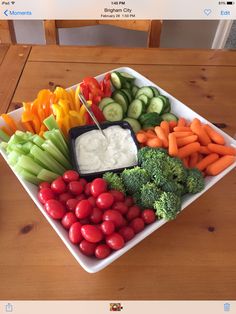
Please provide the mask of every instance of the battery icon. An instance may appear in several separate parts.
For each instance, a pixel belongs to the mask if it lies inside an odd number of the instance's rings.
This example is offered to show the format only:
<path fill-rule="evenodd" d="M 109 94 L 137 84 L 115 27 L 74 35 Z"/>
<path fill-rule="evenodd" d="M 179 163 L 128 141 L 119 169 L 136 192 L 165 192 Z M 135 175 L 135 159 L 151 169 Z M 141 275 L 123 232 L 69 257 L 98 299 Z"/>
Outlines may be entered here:
<path fill-rule="evenodd" d="M 233 5 L 235 3 L 232 1 L 227 1 L 227 5 Z"/>

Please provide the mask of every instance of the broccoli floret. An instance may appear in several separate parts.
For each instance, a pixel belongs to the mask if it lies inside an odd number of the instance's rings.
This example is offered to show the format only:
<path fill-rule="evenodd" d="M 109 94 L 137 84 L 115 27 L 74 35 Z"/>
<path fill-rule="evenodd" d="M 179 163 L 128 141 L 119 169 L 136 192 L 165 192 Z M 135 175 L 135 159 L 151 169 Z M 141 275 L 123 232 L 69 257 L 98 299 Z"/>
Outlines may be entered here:
<path fill-rule="evenodd" d="M 204 179 L 202 174 L 197 168 L 193 168 L 188 170 L 188 174 L 186 182 L 186 186 L 188 193 L 192 193 L 194 194 L 199 192 L 203 190 L 205 185 L 204 183 Z"/>
<path fill-rule="evenodd" d="M 154 208 L 154 202 L 158 200 L 162 192 L 154 183 L 150 183 L 150 182 L 142 186 L 141 190 L 139 194 L 140 200 L 140 205 L 145 208 Z"/>
<path fill-rule="evenodd" d="M 146 161 L 152 159 L 152 160 L 155 159 L 155 160 L 161 157 L 166 157 L 167 155 L 167 151 L 165 149 L 161 148 L 151 148 L 146 146 L 146 147 L 141 148 L 138 152 L 138 160 L 139 164 L 141 164 Z"/>
<path fill-rule="evenodd" d="M 171 157 L 167 157 L 166 162 L 167 162 L 170 174 L 169 177 L 177 182 L 185 182 L 187 175 L 187 171 L 184 166 L 182 162 L 179 158 Z"/>
<path fill-rule="evenodd" d="M 103 175 L 103 179 L 107 181 L 109 188 L 112 189 L 120 191 L 124 193 L 125 193 L 125 188 L 122 180 L 117 173 L 107 172 Z"/>
<path fill-rule="evenodd" d="M 182 196 L 187 193 L 186 190 L 185 186 L 182 184 L 178 182 L 174 181 L 169 181 L 162 184 L 161 189 L 166 192 L 171 192 L 179 196 Z"/>
<path fill-rule="evenodd" d="M 143 169 L 139 167 L 135 167 L 131 169 L 126 169 L 121 173 L 121 177 L 124 184 L 126 190 L 128 194 L 134 194 L 137 192 L 139 192 L 142 186 L 143 185 L 150 181 L 150 177 L 145 169 Z"/>
<path fill-rule="evenodd" d="M 175 194 L 171 192 L 163 192 L 160 197 L 154 204 L 154 208 L 156 211 L 156 215 L 167 220 L 170 220 L 175 219 L 178 213 L 181 209 L 181 198 Z"/>

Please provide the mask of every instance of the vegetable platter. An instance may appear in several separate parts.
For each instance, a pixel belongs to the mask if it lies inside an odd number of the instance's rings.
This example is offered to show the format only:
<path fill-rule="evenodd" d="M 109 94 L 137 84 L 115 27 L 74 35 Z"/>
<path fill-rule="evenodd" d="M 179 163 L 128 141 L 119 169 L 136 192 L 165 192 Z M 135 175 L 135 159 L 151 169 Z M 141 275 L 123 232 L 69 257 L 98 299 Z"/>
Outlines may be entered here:
<path fill-rule="evenodd" d="M 217 132 L 219 138 L 223 140 L 225 145 L 234 149 L 236 148 L 236 141 L 228 135 L 219 129 L 161 88 L 143 76 L 139 73 L 128 67 L 123 67 L 112 70 L 111 80 L 115 90 L 112 95 L 112 99 L 105 93 L 106 101 L 100 100 L 99 107 L 107 120 L 112 121 L 123 120 L 129 123 L 137 134 L 144 125 L 148 128 L 153 121 L 153 112 L 162 113 L 162 119 L 171 120 L 177 117 L 183 117 L 187 120 L 197 119 L 203 124 L 207 124 L 212 130 Z M 38 197 L 38 187 L 22 178 L 9 163 L 7 154 L 3 147 L 0 147 L 0 152 L 27 192 L 42 213 L 80 265 L 89 273 L 94 273 L 99 271 L 106 267 L 168 221 L 166 218 L 158 219 L 151 223 L 147 223 L 146 227 L 141 231 L 136 234 L 119 249 L 114 249 L 111 254 L 106 257 L 101 259 L 87 256 L 82 253 L 78 245 L 72 243 L 71 239 L 69 239 L 68 232 L 59 221 L 50 217 Z M 204 180 L 204 187 L 199 193 L 193 194 L 185 194 L 182 200 L 181 211 L 204 193 L 215 184 L 236 166 L 235 160 L 226 168 L 218 174 L 213 176 L 206 176 Z M 9 113 L 10 117 L 17 121 L 22 117 L 23 107 Z M 107 87 L 107 78 L 106 73 L 96 76 L 97 82 L 103 82 L 105 91 Z M 50 138 L 51 134 L 47 134 L 49 138 L 42 144 L 46 151 L 50 151 L 53 146 L 50 142 Z M 69 169 L 68 161 L 63 156 L 55 155 Z M 126 89 L 130 89 L 137 97 L 127 103 L 130 96 Z M 75 94 L 78 84 L 69 88 L 71 95 Z M 80 119 L 73 110 L 71 120 Z M 4 129 L 5 124 L 2 118 L 0 118 L 0 128 Z M 58 172 L 62 171 L 54 165 L 55 173 L 58 169 Z M 125 83 L 126 85 L 122 92 L 121 85 Z M 22 159 L 22 162 L 27 162 L 27 156 Z M 39 133 L 43 131 L 37 123 Z M 135 85 L 131 85 L 133 78 L 135 78 Z M 26 115 L 26 122 L 30 114 Z M 38 151 L 35 150 L 34 154 L 37 155 Z M 66 125 L 62 126 L 66 131 Z M 58 123 L 61 122 L 59 116 Z M 122 73 L 121 77 L 117 74 Z M 57 106 L 54 110 L 58 110 Z M 158 133 L 159 129 L 155 129 Z M 122 113 L 125 113 L 126 118 Z M 51 125 L 51 120 L 48 125 Z M 43 175 L 45 179 L 45 173 Z"/>

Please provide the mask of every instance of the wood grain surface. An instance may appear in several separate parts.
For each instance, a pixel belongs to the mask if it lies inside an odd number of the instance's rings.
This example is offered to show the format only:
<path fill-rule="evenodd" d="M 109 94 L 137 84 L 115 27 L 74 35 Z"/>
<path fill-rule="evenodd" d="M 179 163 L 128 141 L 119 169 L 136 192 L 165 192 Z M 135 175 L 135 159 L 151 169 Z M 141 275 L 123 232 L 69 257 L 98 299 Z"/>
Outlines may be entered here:
<path fill-rule="evenodd" d="M 0 66 L 5 56 L 5 54 L 6 54 L 9 47 L 10 46 L 6 44 L 4 45 L 0 45 Z"/>
<path fill-rule="evenodd" d="M 31 48 L 28 46 L 19 46 L 10 46 L 1 64 L 0 69 L 0 76 L 1 80 L 0 89 L 0 113 L 7 111 L 13 95 L 17 86 L 19 79 L 24 68 L 25 63 L 27 59 Z"/>
<path fill-rule="evenodd" d="M 0 158 L 1 175 L 0 180 L 0 295 L 0 299 L 22 299 L 115 300 L 196 300 L 200 299 L 227 300 L 236 299 L 236 204 L 236 174 L 234 170 L 181 213 L 175 221 L 170 222 L 155 232 L 104 270 L 94 274 L 88 274 L 80 267 L 33 203 L 5 162 Z M 162 87 L 212 122 L 219 123 L 228 134 L 236 134 L 236 96 L 235 92 L 236 74 L 236 63 L 233 67 L 233 58 L 228 58 L 228 52 L 218 52 L 218 64 L 210 64 L 206 55 L 212 55 L 211 51 L 204 51 L 202 56 L 198 51 L 202 64 L 196 64 L 195 58 L 191 59 L 196 51 L 190 51 L 186 58 L 190 64 L 182 66 L 175 63 L 158 62 L 159 50 L 156 50 L 156 64 L 138 64 L 147 49 L 134 53 L 133 62 L 124 62 L 125 54 L 121 56 L 121 65 L 130 66 Z M 105 64 L 99 59 L 93 59 L 96 53 L 88 48 L 86 61 L 76 61 L 75 49 L 61 47 L 54 60 L 47 47 L 33 47 L 12 99 L 14 104 L 10 109 L 14 109 L 15 104 L 34 98 L 40 88 L 54 88 L 57 84 L 66 87 L 77 83 L 86 75 L 96 75 L 117 67 L 113 52 L 110 57 L 106 50 L 102 55 L 107 55 Z M 121 55 L 120 50 L 116 49 L 116 56 Z M 5 74 L 9 79 L 11 74 Z"/>

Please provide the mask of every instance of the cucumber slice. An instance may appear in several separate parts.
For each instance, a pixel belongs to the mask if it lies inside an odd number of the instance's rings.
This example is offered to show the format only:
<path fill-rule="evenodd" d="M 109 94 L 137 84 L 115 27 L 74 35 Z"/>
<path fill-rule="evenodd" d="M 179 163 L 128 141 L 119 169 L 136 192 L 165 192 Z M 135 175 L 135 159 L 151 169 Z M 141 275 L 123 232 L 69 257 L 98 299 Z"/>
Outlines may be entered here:
<path fill-rule="evenodd" d="M 122 78 L 123 78 L 128 81 L 132 81 L 131 82 L 135 80 L 135 77 L 130 74 L 126 72 L 119 72 Z"/>
<path fill-rule="evenodd" d="M 150 87 L 152 90 L 154 97 L 156 97 L 160 95 L 160 94 L 159 90 L 155 87 L 154 86 L 150 86 Z"/>
<path fill-rule="evenodd" d="M 139 88 L 138 86 L 134 85 L 133 85 L 131 90 L 133 97 L 135 97 L 137 92 L 138 92 Z"/>
<path fill-rule="evenodd" d="M 126 118 L 122 121 L 125 121 L 129 123 L 135 133 L 136 133 L 141 129 L 141 125 L 140 124 L 136 119 L 130 118 Z"/>
<path fill-rule="evenodd" d="M 122 120 L 123 116 L 123 111 L 122 106 L 118 103 L 113 102 L 108 104 L 103 108 L 103 112 L 104 116 L 105 117 L 107 121 L 111 121 L 111 122 L 115 121 L 119 121 Z"/>
<path fill-rule="evenodd" d="M 160 97 L 164 102 L 165 105 L 163 113 L 166 113 L 171 111 L 171 107 L 170 103 L 169 98 L 163 95 L 159 95 L 159 99 Z"/>
<path fill-rule="evenodd" d="M 164 120 L 169 122 L 170 121 L 176 121 L 177 123 L 178 119 L 177 116 L 173 115 L 175 114 L 169 113 L 163 113 L 165 114 L 161 115 L 161 118 Z"/>
<path fill-rule="evenodd" d="M 128 109 L 127 117 L 128 116 L 130 118 L 138 119 L 141 115 L 142 114 L 144 109 L 143 102 L 141 100 L 137 99 L 136 99 L 132 101 Z"/>
<path fill-rule="evenodd" d="M 131 82 L 127 81 L 125 81 L 123 85 L 124 87 L 125 88 L 129 90 L 133 87 L 132 86 Z"/>
<path fill-rule="evenodd" d="M 139 98 L 137 97 L 143 94 L 144 94 L 149 98 L 153 98 L 154 96 L 154 92 L 153 94 L 152 88 L 148 87 L 141 87 L 137 92 L 135 96 L 135 98 Z"/>
<path fill-rule="evenodd" d="M 147 112 L 155 112 L 159 114 L 163 114 L 162 113 L 164 109 L 164 102 L 161 98 L 157 97 L 153 97 L 150 101 L 150 103 L 147 109 Z"/>
<path fill-rule="evenodd" d="M 116 89 L 120 89 L 122 88 L 123 80 L 119 72 L 112 72 L 111 75 L 111 80 L 112 84 Z"/>
<path fill-rule="evenodd" d="M 123 112 L 126 113 L 129 103 L 129 100 L 127 96 L 124 92 L 120 91 L 116 91 L 112 94 L 112 98 L 116 101 L 115 102 L 119 103 L 122 107 L 123 108 Z"/>
<path fill-rule="evenodd" d="M 125 89 L 121 89 L 121 90 L 127 97 L 129 101 L 129 103 L 131 103 L 133 99 L 132 95 L 130 91 L 131 90 Z"/>
<path fill-rule="evenodd" d="M 143 102 L 146 106 L 149 102 L 149 98 L 144 94 L 141 94 L 140 97 L 139 95 L 137 99 L 140 99 L 142 102 L 143 100 Z"/>
<path fill-rule="evenodd" d="M 108 104 L 114 102 L 114 100 L 113 99 L 109 97 L 106 97 L 102 99 L 99 103 L 99 107 L 102 111 L 104 107 Z"/>

